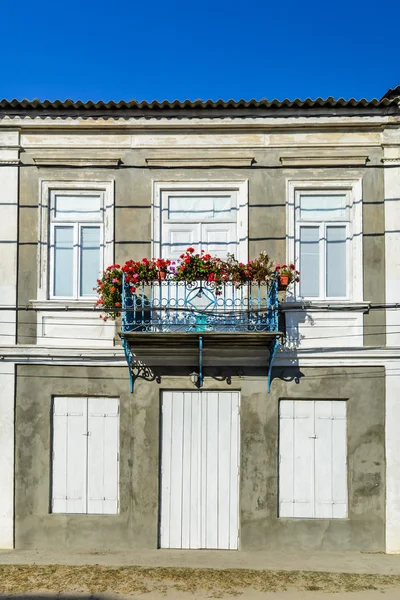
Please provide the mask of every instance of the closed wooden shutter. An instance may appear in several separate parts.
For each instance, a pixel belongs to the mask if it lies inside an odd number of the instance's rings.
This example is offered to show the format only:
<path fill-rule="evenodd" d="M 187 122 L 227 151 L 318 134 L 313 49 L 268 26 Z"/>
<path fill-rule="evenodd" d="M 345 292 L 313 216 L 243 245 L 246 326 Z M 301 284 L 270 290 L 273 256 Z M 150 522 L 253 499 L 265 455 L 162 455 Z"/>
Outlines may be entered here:
<path fill-rule="evenodd" d="M 320 518 L 347 518 L 347 477 L 346 440 L 346 401 L 321 401 L 315 403 L 315 517 Z"/>
<path fill-rule="evenodd" d="M 119 437 L 119 403 L 117 398 L 88 398 L 88 514 L 116 514 L 118 510 L 118 459 Z"/>
<path fill-rule="evenodd" d="M 53 450 L 52 473 L 52 513 L 73 513 L 114 514 L 118 511 L 119 399 L 112 398 L 55 397 L 53 404 Z"/>
<path fill-rule="evenodd" d="M 279 468 L 279 516 L 301 518 L 345 518 L 347 514 L 347 467 L 346 402 L 334 400 L 325 401 L 291 400 L 281 400 L 280 405 L 279 433 L 280 445 Z"/>
<path fill-rule="evenodd" d="M 62 513 L 86 513 L 86 506 L 87 486 L 86 482 L 87 462 L 87 398 L 55 397 L 53 405 L 53 453 L 52 486 L 53 490 L 52 505 L 53 512 Z"/>

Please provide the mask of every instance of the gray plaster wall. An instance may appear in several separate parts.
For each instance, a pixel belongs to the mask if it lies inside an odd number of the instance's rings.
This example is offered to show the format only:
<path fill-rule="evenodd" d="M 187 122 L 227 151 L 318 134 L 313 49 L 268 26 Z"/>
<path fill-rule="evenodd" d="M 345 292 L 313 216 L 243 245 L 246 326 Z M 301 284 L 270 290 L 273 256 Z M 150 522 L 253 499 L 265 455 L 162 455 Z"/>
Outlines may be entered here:
<path fill-rule="evenodd" d="M 379 367 L 329 368 L 293 368 L 275 370 L 271 393 L 267 394 L 267 383 L 263 373 L 246 370 L 240 379 L 233 371 L 231 384 L 211 378 L 207 372 L 204 389 L 241 390 L 240 547 L 245 550 L 258 549 L 351 550 L 377 552 L 385 550 L 385 487 L 384 406 L 385 402 L 384 369 Z M 156 548 L 158 544 L 160 428 L 160 394 L 163 389 L 192 389 L 189 380 L 190 369 L 177 375 L 160 372 L 161 383 L 137 380 L 134 394 L 130 395 L 127 369 L 120 367 L 92 367 L 22 365 L 17 367 L 15 489 L 15 543 L 17 548 Z M 348 401 L 348 468 L 349 518 L 344 520 L 327 519 L 309 520 L 279 519 L 277 515 L 278 499 L 278 415 L 279 399 L 343 399 Z M 54 395 L 119 396 L 121 409 L 120 456 L 120 515 L 50 515 L 51 407 Z"/>
<path fill-rule="evenodd" d="M 255 156 L 255 168 L 153 169 L 146 167 L 145 158 L 155 153 L 149 150 L 128 150 L 122 157 L 124 165 L 138 167 L 131 169 L 70 169 L 54 168 L 38 169 L 34 166 L 20 169 L 18 298 L 20 305 L 26 305 L 37 295 L 37 279 L 38 201 L 39 179 L 70 180 L 115 180 L 115 260 L 121 263 L 128 259 L 138 259 L 151 254 L 151 208 L 153 180 L 238 180 L 249 179 L 249 256 L 253 257 L 265 249 L 277 261 L 286 261 L 286 186 L 288 178 L 363 178 L 364 261 L 360 266 L 364 271 L 364 300 L 380 303 L 385 302 L 384 267 L 384 199 L 383 173 L 381 168 L 344 168 L 282 169 L 279 158 L 288 148 L 263 150 L 247 148 L 246 152 Z M 385 311 L 372 311 L 364 316 L 365 332 L 364 345 L 385 345 Z M 36 317 L 34 313 L 21 313 L 19 317 L 18 342 L 22 344 L 31 344 L 36 342 Z M 370 158 L 370 166 L 380 166 L 381 148 L 357 148 L 357 153 L 367 153 Z M 22 155 L 24 163 L 34 165 L 32 156 L 28 150 Z M 70 156 L 74 156 L 74 151 L 69 149 Z M 77 157 L 81 151 L 76 149 Z M 262 169 L 263 165 L 271 168 Z"/>

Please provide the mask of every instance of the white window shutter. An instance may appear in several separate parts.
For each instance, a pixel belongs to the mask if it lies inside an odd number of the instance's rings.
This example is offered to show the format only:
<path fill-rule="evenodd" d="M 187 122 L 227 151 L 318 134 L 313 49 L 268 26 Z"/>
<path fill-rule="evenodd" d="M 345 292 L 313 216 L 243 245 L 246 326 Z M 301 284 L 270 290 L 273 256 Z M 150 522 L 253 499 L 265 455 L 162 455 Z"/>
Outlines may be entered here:
<path fill-rule="evenodd" d="M 282 400 L 280 403 L 279 428 L 279 517 L 294 517 L 293 489 L 294 481 L 294 466 L 293 462 L 294 450 L 294 401 L 288 400 Z"/>
<path fill-rule="evenodd" d="M 118 512 L 119 436 L 119 398 L 88 398 L 88 472 L 87 476 L 88 484 L 88 514 L 114 514 Z"/>
<path fill-rule="evenodd" d="M 332 518 L 333 514 L 333 473 L 334 451 L 332 443 L 332 401 L 321 401 L 315 403 L 315 430 L 316 434 L 315 445 L 315 516 L 318 518 Z"/>
<path fill-rule="evenodd" d="M 54 513 L 86 513 L 86 468 L 87 398 L 77 398 L 55 397 L 53 408 L 53 465 L 52 478 L 53 482 L 52 509 Z"/>
<path fill-rule="evenodd" d="M 309 518 L 313 517 L 313 472 L 314 452 L 313 401 L 301 401 L 281 400 L 280 405 L 280 453 L 279 476 L 280 517 L 288 517 Z"/>
<path fill-rule="evenodd" d="M 294 409 L 294 498 L 294 517 L 298 517 L 309 518 L 313 517 L 313 491 L 314 483 L 313 479 L 314 455 L 314 436 L 313 401 L 302 401 L 300 402 L 295 402 Z"/>
<path fill-rule="evenodd" d="M 337 400 L 307 401 L 302 400 L 298 401 L 284 400 L 280 402 L 280 430 L 279 517 L 320 518 L 346 518 L 348 505 L 347 494 L 347 445 L 346 422 L 346 401 Z"/>
<path fill-rule="evenodd" d="M 331 400 L 333 401 L 320 401 L 315 403 L 315 426 L 316 430 L 315 451 L 315 510 L 317 518 L 346 518 L 347 514 L 347 462 L 346 457 L 347 453 L 346 416 L 346 401 Z"/>

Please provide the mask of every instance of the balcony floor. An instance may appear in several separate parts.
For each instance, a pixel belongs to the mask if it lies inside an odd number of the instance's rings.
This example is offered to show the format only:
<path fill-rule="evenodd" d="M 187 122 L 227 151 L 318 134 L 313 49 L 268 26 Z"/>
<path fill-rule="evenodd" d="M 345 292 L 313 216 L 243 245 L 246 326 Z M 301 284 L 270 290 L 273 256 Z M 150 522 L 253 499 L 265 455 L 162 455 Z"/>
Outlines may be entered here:
<path fill-rule="evenodd" d="M 170 332 L 166 333 L 130 332 L 119 334 L 129 346 L 132 354 L 139 360 L 143 361 L 149 366 L 190 366 L 198 362 L 199 348 L 199 338 L 202 338 L 203 347 L 202 352 L 204 366 L 260 366 L 264 367 L 268 364 L 271 343 L 282 336 L 282 332 L 250 332 L 242 333 L 202 332 Z"/>

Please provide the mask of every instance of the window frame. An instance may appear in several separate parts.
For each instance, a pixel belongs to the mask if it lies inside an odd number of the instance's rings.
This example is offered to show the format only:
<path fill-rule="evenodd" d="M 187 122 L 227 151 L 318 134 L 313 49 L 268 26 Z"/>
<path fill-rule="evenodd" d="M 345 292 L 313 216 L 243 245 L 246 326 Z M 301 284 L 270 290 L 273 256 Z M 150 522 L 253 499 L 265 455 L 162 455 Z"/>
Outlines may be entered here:
<path fill-rule="evenodd" d="M 248 258 L 248 247 L 249 243 L 248 232 L 248 180 L 227 181 L 219 180 L 181 180 L 161 181 L 152 180 L 152 227 L 151 236 L 152 256 L 161 256 L 161 240 L 162 226 L 164 221 L 162 213 L 163 205 L 163 196 L 169 192 L 175 193 L 180 192 L 190 195 L 191 193 L 236 192 L 236 215 L 237 237 L 238 242 L 237 247 L 237 259 L 243 262 L 247 262 Z M 179 220 L 172 221 L 172 223 L 180 225 Z M 203 220 L 202 223 L 215 222 L 208 220 Z M 234 221 L 224 220 L 223 223 L 230 223 Z M 194 221 L 185 221 L 185 223 L 194 223 Z"/>
<path fill-rule="evenodd" d="M 102 199 L 101 203 L 102 221 L 97 221 L 90 219 L 78 221 L 88 225 L 101 226 L 100 237 L 101 241 L 100 268 L 104 269 L 104 265 L 112 264 L 114 260 L 114 180 L 107 181 L 51 180 L 39 180 L 38 249 L 38 283 L 36 300 L 46 302 L 66 301 L 81 304 L 87 303 L 94 304 L 96 296 L 77 296 L 54 296 L 54 275 L 52 267 L 54 248 L 54 230 L 53 223 L 62 226 L 71 226 L 75 221 L 51 219 L 52 199 L 55 195 L 71 195 L 76 196 L 101 195 Z M 77 285 L 74 291 L 78 291 Z"/>
<path fill-rule="evenodd" d="M 314 227 L 319 229 L 319 296 L 301 296 L 307 300 L 350 300 L 351 276 L 351 253 L 352 251 L 350 241 L 350 207 L 351 199 L 348 190 L 313 190 L 297 190 L 295 192 L 295 254 L 301 271 L 300 248 L 300 231 L 302 227 Z M 330 227 L 346 227 L 346 294 L 343 296 L 328 296 L 327 291 L 327 229 Z M 339 193 L 346 196 L 346 207 L 349 207 L 347 211 L 347 219 L 339 220 L 322 219 L 320 220 L 302 220 L 300 216 L 300 204 L 301 198 L 304 193 L 317 196 L 330 196 L 334 192 Z M 301 281 L 297 289 L 301 290 Z"/>
<path fill-rule="evenodd" d="M 100 198 L 100 215 L 97 219 L 93 218 L 68 219 L 62 218 L 59 221 L 55 211 L 55 200 L 57 195 L 87 197 L 89 194 L 80 190 L 67 193 L 66 191 L 50 190 L 50 219 L 49 226 L 50 230 L 49 275 L 49 298 L 52 300 L 62 299 L 69 300 L 89 300 L 96 297 L 96 293 L 89 295 L 81 295 L 81 261 L 82 253 L 81 236 L 82 228 L 89 227 L 98 228 L 100 232 L 100 255 L 99 274 L 104 270 L 104 191 L 96 192 L 92 194 Z M 55 271 L 55 229 L 62 228 L 73 228 L 73 294 L 70 296 L 54 295 Z"/>
<path fill-rule="evenodd" d="M 68 396 L 58 395 L 52 397 L 51 430 L 51 462 L 50 493 L 51 502 L 49 512 L 54 515 L 88 515 L 103 516 L 116 515 L 120 514 L 120 447 L 121 443 L 120 436 L 121 425 L 120 414 L 121 403 L 119 397 L 93 396 Z M 84 495 L 83 499 L 85 510 L 80 511 L 68 510 L 59 510 L 55 507 L 54 484 L 55 454 L 56 450 L 55 435 L 55 419 L 59 401 L 71 399 L 72 398 L 82 400 L 83 411 L 83 415 L 85 422 L 86 433 L 81 434 L 85 436 L 85 452 L 82 461 L 84 475 L 83 479 L 84 483 Z M 117 410 L 118 418 L 116 457 L 116 488 L 117 492 L 116 505 L 116 510 L 113 512 L 93 512 L 89 511 L 89 504 L 90 500 L 89 493 L 89 429 L 89 408 L 90 400 L 98 401 L 103 399 L 110 400 L 117 400 L 118 406 Z"/>
<path fill-rule="evenodd" d="M 348 435 L 348 399 L 342 398 L 280 398 L 278 411 L 279 429 L 278 451 L 279 461 L 278 484 L 278 519 L 301 520 L 345 520 L 349 518 L 349 471 L 348 462 L 349 458 Z M 312 441 L 312 448 L 307 448 L 303 445 L 305 455 L 309 451 L 312 457 L 312 474 L 309 473 L 307 479 L 310 485 L 310 503 L 311 515 L 288 515 L 283 513 L 281 502 L 292 504 L 294 509 L 296 502 L 294 489 L 291 490 L 293 494 L 291 498 L 283 500 L 282 470 L 281 466 L 283 457 L 282 448 L 283 450 L 282 420 L 287 419 L 283 414 L 283 403 L 293 403 L 293 426 L 296 419 L 295 413 L 305 402 L 312 403 L 312 416 L 311 427 L 312 433 L 309 437 Z M 344 451 L 344 462 L 345 470 L 342 474 L 344 478 L 344 501 L 339 503 L 344 505 L 344 515 L 338 516 L 325 516 L 317 515 L 318 509 L 318 486 L 316 476 L 317 456 L 315 444 L 319 438 L 317 423 L 322 418 L 326 420 L 343 420 L 345 425 L 344 446 L 340 449 Z M 317 405 L 327 404 L 331 402 L 331 416 L 317 417 Z M 344 417 L 332 416 L 334 405 L 337 401 L 344 405 Z M 331 429 L 331 440 L 332 460 L 331 469 L 332 485 L 336 471 L 333 466 L 334 452 L 339 447 L 333 443 L 333 430 Z M 285 462 L 292 462 L 292 456 L 287 456 Z M 293 454 L 295 450 L 295 435 L 293 435 Z M 331 497 L 335 496 L 332 486 L 331 491 Z M 338 503 L 331 499 L 332 505 Z M 292 465 L 294 479 L 295 469 Z M 302 504 L 302 500 L 296 500 Z M 335 459 L 338 460 L 338 454 Z"/>
<path fill-rule="evenodd" d="M 312 302 L 324 303 L 363 302 L 363 261 L 362 228 L 362 179 L 311 179 L 297 180 L 287 179 L 287 221 L 286 238 L 287 262 L 293 262 L 300 271 L 300 239 L 299 235 L 301 226 L 320 227 L 324 226 L 325 232 L 327 226 L 346 226 L 346 296 L 326 296 L 326 236 L 322 236 L 323 244 L 320 248 L 319 296 L 300 296 L 300 284 L 294 284 L 292 300 L 306 300 Z M 306 220 L 302 221 L 297 217 L 300 213 L 299 203 L 301 195 L 307 192 L 313 195 L 347 194 L 348 199 L 348 220 Z"/>

